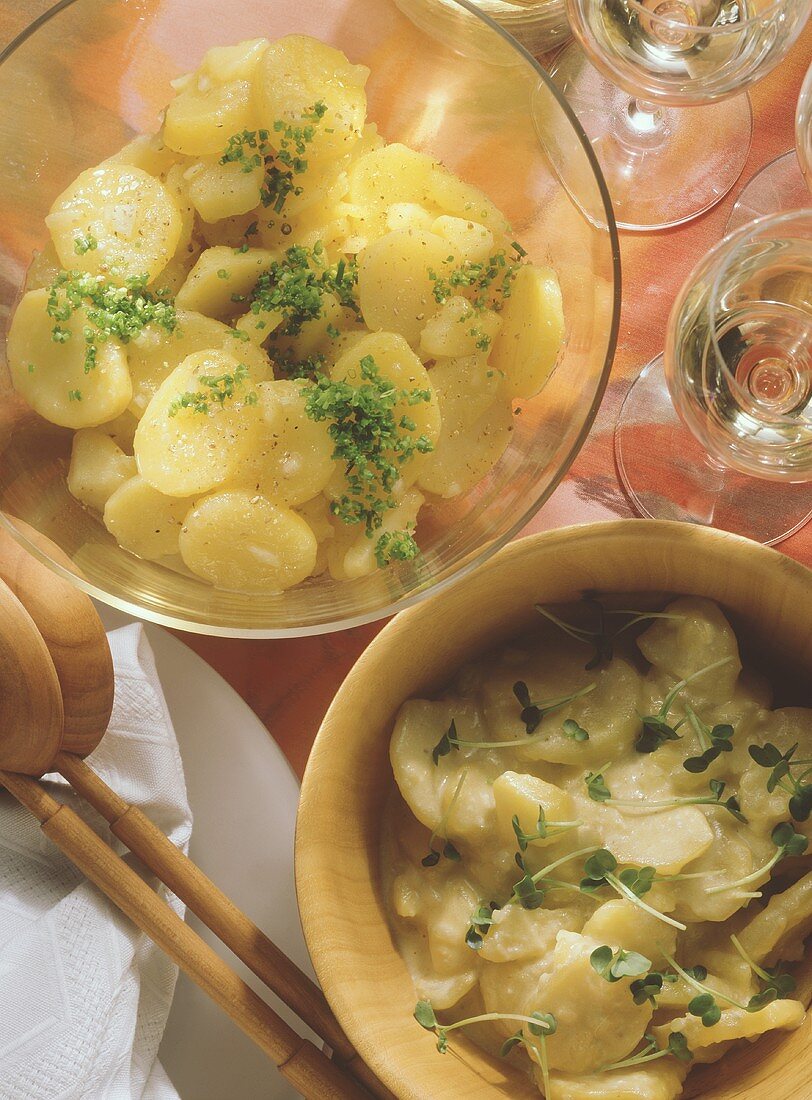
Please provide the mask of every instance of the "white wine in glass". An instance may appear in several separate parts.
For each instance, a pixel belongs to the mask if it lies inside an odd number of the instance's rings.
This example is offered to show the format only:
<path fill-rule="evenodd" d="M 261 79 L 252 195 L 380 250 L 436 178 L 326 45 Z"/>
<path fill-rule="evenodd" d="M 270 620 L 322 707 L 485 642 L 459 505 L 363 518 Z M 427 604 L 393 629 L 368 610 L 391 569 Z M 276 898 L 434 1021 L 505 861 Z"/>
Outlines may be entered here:
<path fill-rule="evenodd" d="M 812 208 L 760 219 L 729 235 L 704 258 L 680 291 L 669 318 L 664 355 L 648 365 L 628 393 L 616 429 L 616 455 L 623 484 L 643 515 L 695 521 L 739 533 L 764 543 L 778 542 L 807 522 L 812 511 Z"/>
<path fill-rule="evenodd" d="M 795 116 L 795 149 L 778 156 L 753 177 L 739 195 L 731 213 L 727 228 L 728 233 L 758 217 L 787 210 L 800 209 L 810 203 L 812 194 L 812 65 L 810 65 L 801 89 Z"/>
<path fill-rule="evenodd" d="M 553 79 L 566 94 L 596 150 L 614 205 L 618 225 L 625 229 L 650 230 L 682 224 L 716 204 L 738 180 L 750 149 L 753 115 L 745 89 L 774 69 L 796 40 L 812 8 L 810 0 L 566 0 L 575 43 L 561 52 L 552 66 Z"/>

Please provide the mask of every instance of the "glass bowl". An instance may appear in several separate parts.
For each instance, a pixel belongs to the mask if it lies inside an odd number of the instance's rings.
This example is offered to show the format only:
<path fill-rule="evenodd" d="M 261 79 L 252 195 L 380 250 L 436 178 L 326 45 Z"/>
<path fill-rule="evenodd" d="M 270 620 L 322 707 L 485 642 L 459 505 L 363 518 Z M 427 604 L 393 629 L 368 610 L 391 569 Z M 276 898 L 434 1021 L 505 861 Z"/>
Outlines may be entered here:
<path fill-rule="evenodd" d="M 516 403 L 511 443 L 499 464 L 469 494 L 423 507 L 417 533 L 421 556 L 361 579 L 337 582 L 324 575 L 279 595 L 225 592 L 162 564 L 144 561 L 119 548 L 102 524 L 71 497 L 65 483 L 72 433 L 43 422 L 13 393 L 5 359 L 0 357 L 0 508 L 17 539 L 57 571 L 68 575 L 94 597 L 138 616 L 181 629 L 223 636 L 280 637 L 330 632 L 388 616 L 473 569 L 523 528 L 560 481 L 585 440 L 607 382 L 617 334 L 620 297 L 619 250 L 611 204 L 592 150 L 572 113 L 541 68 L 523 48 L 466 0 L 445 4 L 439 21 L 435 0 L 251 0 L 225 5 L 220 0 L 65 0 L 0 54 L 0 100 L 10 124 L 0 128 L 0 190 L 4 231 L 0 247 L 2 312 L 6 328 L 34 253 L 48 241 L 44 219 L 54 198 L 85 168 L 113 153 L 138 132 L 155 131 L 172 92 L 169 81 L 196 66 L 209 46 L 302 32 L 329 42 L 371 69 L 368 113 L 387 141 L 399 140 L 442 161 L 464 179 L 478 186 L 505 212 L 532 260 L 554 266 L 562 286 L 568 335 L 556 369 L 539 397 Z M 15 516 L 51 539 L 63 553 L 49 555 L 13 526 Z"/>

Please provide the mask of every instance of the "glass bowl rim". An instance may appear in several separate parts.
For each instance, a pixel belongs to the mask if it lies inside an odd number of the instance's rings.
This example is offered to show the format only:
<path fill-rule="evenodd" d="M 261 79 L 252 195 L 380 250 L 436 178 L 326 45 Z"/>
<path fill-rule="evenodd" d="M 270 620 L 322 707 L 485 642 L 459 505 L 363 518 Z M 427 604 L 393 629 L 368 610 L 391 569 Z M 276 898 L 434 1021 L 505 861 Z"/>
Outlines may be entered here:
<path fill-rule="evenodd" d="M 276 639 L 325 635 L 384 620 L 446 588 L 471 573 L 514 539 L 547 501 L 567 473 L 590 432 L 607 387 L 618 342 L 622 296 L 622 277 L 620 243 L 611 198 L 596 155 L 573 110 L 546 70 L 527 48 L 471 0 L 448 0 L 482 22 L 530 66 L 558 104 L 589 163 L 602 205 L 609 239 L 613 281 L 612 313 L 605 356 L 593 397 L 584 420 L 572 445 L 543 493 L 500 535 L 471 553 L 444 578 L 430 581 L 406 595 L 378 608 L 332 621 L 297 627 L 235 627 L 199 622 L 195 618 L 144 607 L 136 601 L 112 594 L 56 561 L 34 543 L 0 510 L 0 523 L 23 548 L 57 574 L 100 602 L 140 619 L 166 627 L 205 636 L 250 639 Z M 65 10 L 86 0 L 61 0 L 28 25 L 0 52 L 0 66 L 41 28 Z"/>
<path fill-rule="evenodd" d="M 638 0 L 625 0 L 630 7 L 649 21 L 664 28 L 693 32 L 706 36 L 718 36 L 741 32 L 756 23 L 761 23 L 773 17 L 776 12 L 787 8 L 799 0 L 775 0 L 762 11 L 734 24 L 716 25 L 712 26 L 700 24 L 690 25 L 667 15 L 661 15 L 648 9 Z M 812 3 L 808 0 L 801 0 L 808 8 L 812 13 Z"/>

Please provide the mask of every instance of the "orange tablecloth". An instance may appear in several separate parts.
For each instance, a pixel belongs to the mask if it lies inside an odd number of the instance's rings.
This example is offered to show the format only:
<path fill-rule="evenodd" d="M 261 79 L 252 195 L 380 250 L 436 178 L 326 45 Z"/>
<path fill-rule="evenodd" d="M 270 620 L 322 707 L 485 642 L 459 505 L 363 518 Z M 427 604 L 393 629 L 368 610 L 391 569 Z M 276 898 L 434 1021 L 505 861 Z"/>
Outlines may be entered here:
<path fill-rule="evenodd" d="M 677 229 L 649 234 L 621 234 L 623 273 L 623 304 L 618 348 L 607 393 L 589 439 L 563 483 L 527 529 L 527 533 L 579 523 L 634 515 L 621 489 L 615 468 L 612 435 L 619 407 L 631 381 L 649 360 L 661 351 L 665 324 L 676 293 L 693 266 L 722 235 L 737 192 L 765 163 L 793 146 L 793 117 L 802 78 L 812 58 L 812 22 L 790 53 L 771 75 L 751 89 L 755 124 L 753 144 L 742 178 L 725 200 L 707 214 Z M 377 624 L 323 637 L 274 641 L 239 641 L 184 635 L 180 636 L 234 686 L 266 725 L 301 775 L 314 737 L 327 706 L 354 661 L 382 626 Z M 0 45 L 4 45 L 29 22 L 52 6 L 49 0 L 23 0 L 23 4 L 0 2 Z M 779 546 L 782 551 L 812 567 L 812 523 Z"/>

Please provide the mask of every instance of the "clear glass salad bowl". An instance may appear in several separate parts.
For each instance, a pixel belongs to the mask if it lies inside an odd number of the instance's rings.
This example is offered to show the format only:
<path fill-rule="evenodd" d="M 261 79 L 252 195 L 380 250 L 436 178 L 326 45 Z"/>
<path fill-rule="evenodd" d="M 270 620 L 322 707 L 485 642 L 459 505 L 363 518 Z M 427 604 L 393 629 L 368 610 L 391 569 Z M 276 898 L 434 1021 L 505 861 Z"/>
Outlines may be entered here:
<path fill-rule="evenodd" d="M 84 169 L 113 153 L 138 132 L 153 132 L 172 93 L 170 80 L 195 67 L 208 47 L 297 32 L 316 36 L 370 67 L 369 116 L 384 136 L 430 154 L 482 190 L 505 212 L 532 260 L 554 266 L 562 286 L 568 337 L 556 369 L 539 397 L 516 403 L 512 441 L 498 466 L 468 494 L 423 508 L 417 533 L 421 556 L 362 579 L 337 582 L 324 575 L 279 595 L 231 593 L 121 550 L 97 519 L 71 498 L 65 483 L 72 434 L 40 420 L 13 392 L 4 353 L 0 351 L 0 508 L 19 541 L 97 598 L 141 617 L 186 630 L 228 636 L 276 637 L 329 632 L 386 617 L 474 568 L 520 531 L 561 480 L 588 433 L 607 381 L 617 333 L 620 296 L 619 250 L 610 201 L 590 146 L 567 104 L 532 57 L 466 0 L 445 4 L 439 21 L 434 0 L 252 0 L 225 5 L 219 0 L 64 0 L 0 54 L 0 100 L 5 104 L 0 134 L 0 207 L 2 214 L 0 306 L 6 329 L 33 254 L 48 241 L 44 220 L 54 198 Z M 18 517 L 56 543 L 61 553 L 48 554 L 12 525 Z"/>

